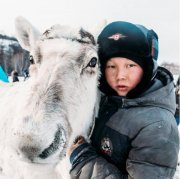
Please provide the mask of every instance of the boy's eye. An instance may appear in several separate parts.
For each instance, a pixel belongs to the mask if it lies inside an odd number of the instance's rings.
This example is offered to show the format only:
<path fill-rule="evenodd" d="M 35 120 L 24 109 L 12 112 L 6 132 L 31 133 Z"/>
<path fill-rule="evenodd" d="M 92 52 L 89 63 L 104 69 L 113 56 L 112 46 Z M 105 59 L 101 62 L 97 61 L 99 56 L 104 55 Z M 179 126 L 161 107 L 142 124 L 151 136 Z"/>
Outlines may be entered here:
<path fill-rule="evenodd" d="M 113 65 L 107 65 L 106 68 L 115 68 L 115 66 Z"/>
<path fill-rule="evenodd" d="M 128 64 L 127 67 L 130 68 L 135 66 L 135 64 Z"/>

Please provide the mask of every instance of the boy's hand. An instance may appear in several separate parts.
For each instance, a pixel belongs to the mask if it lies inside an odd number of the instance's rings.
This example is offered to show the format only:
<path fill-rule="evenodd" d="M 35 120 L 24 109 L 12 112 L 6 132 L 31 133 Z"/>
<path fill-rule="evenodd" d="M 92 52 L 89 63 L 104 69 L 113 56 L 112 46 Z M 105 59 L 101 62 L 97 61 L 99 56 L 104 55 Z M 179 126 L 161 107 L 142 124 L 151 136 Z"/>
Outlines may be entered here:
<path fill-rule="evenodd" d="M 70 156 L 75 149 L 80 145 L 86 142 L 86 141 L 83 136 L 77 136 L 74 141 L 72 145 L 67 149 L 67 155 L 69 155 Z"/>

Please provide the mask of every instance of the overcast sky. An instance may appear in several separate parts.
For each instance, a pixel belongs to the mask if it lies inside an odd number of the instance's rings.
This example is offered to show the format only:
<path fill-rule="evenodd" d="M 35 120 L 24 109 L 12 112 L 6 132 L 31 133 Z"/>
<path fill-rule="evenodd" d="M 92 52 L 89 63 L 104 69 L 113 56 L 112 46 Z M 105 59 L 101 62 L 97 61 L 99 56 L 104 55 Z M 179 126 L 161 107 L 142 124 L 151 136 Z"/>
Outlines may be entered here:
<path fill-rule="evenodd" d="M 180 46 L 180 24 L 179 13 L 180 9 L 179 4 L 179 0 L 5 0 L 1 0 L 0 5 L 0 34 L 3 30 L 6 35 L 14 34 L 14 21 L 17 16 L 22 16 L 29 20 L 30 22 L 40 30 L 43 31 L 47 28 L 55 24 L 79 25 L 91 27 L 95 24 L 103 19 L 107 19 L 107 23 L 118 20 L 133 22 L 133 23 L 142 24 L 149 28 L 151 28 L 156 31 L 159 37 L 160 52 L 159 53 L 159 64 L 163 62 L 169 62 L 180 63 L 180 52 L 179 54 Z"/>

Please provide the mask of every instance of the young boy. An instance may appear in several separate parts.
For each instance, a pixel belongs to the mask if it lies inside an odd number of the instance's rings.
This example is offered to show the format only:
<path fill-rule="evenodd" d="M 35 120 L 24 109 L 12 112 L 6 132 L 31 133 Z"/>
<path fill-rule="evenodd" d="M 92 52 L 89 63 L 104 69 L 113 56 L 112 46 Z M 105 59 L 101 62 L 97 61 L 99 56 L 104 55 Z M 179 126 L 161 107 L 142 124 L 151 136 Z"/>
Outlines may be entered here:
<path fill-rule="evenodd" d="M 112 179 L 172 179 L 176 170 L 179 147 L 179 139 L 177 125 L 174 117 L 175 109 L 175 97 L 173 81 L 173 77 L 169 71 L 161 67 L 157 67 L 158 47 L 158 38 L 156 33 L 152 30 L 148 30 L 143 26 L 121 21 L 114 22 L 106 26 L 99 36 L 98 40 L 99 46 L 99 56 L 102 74 L 99 88 L 103 94 L 100 106 L 99 114 L 96 120 L 95 127 L 91 139 L 91 144 L 87 144 L 81 136 L 69 150 L 70 160 L 72 164 L 72 168 L 70 172 L 71 178 L 87 179 L 91 178 L 106 179 L 114 178 Z"/>

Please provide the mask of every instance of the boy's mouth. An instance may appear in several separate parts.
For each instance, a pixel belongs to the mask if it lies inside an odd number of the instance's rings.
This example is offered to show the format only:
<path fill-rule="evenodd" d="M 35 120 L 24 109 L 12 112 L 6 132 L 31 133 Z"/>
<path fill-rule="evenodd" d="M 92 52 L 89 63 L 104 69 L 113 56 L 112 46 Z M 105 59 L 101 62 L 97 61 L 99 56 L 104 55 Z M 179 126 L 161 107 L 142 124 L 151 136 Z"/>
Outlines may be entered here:
<path fill-rule="evenodd" d="M 127 86 L 123 85 L 119 85 L 118 84 L 117 89 L 121 91 L 125 91 L 129 88 Z"/>

